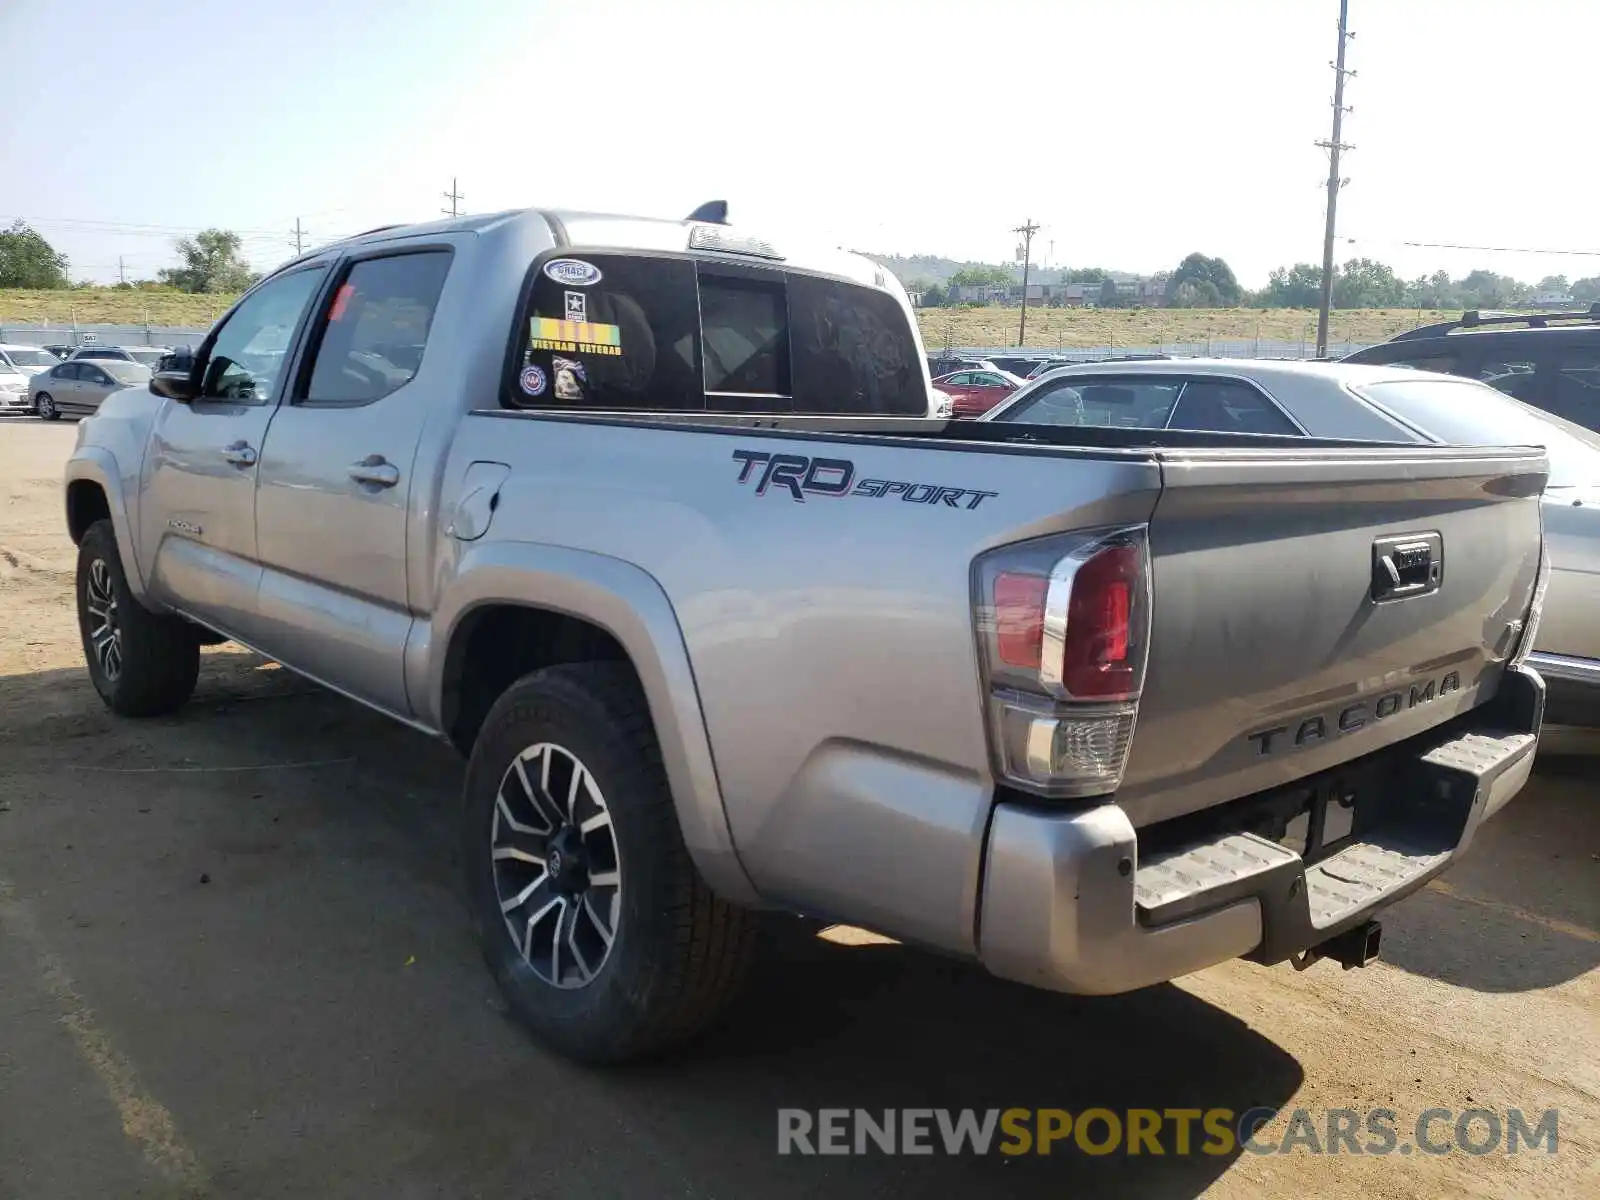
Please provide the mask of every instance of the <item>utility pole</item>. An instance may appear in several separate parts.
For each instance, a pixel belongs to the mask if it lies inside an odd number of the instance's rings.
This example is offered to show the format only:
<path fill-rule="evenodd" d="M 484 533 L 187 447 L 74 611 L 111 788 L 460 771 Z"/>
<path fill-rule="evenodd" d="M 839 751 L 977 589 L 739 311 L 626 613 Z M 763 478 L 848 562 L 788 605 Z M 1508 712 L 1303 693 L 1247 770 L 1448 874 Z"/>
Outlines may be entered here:
<path fill-rule="evenodd" d="M 1031 240 L 1040 227 L 1029 219 L 1021 227 L 1017 227 L 1012 231 L 1023 235 L 1023 270 L 1021 312 L 1019 327 L 1019 348 L 1025 344 L 1025 335 L 1029 272 L 1031 260 Z"/>
<path fill-rule="evenodd" d="M 297 217 L 295 227 L 291 234 L 294 238 L 296 255 L 299 256 L 303 251 L 303 241 L 305 232 L 302 227 L 301 220 Z"/>
<path fill-rule="evenodd" d="M 119 255 L 118 263 L 119 277 L 119 286 L 126 283 L 125 277 L 123 256 Z"/>
<path fill-rule="evenodd" d="M 1329 319 L 1332 299 L 1337 196 L 1345 181 L 1340 174 L 1341 152 L 1354 148 L 1341 142 L 1342 120 L 1347 109 L 1343 102 L 1345 77 L 1356 73 L 1345 69 L 1347 43 L 1353 36 L 1348 30 L 1348 0 L 1340 0 L 1339 36 L 1336 60 L 1331 65 L 1335 72 L 1332 130 L 1330 141 L 1315 143 L 1328 151 L 1330 163 L 1327 190 L 1322 279 L 1316 342 L 1316 358 L 1324 358 L 1327 352 Z"/>
<path fill-rule="evenodd" d="M 452 176 L 452 186 L 450 191 L 443 194 L 446 199 L 450 201 L 450 208 L 446 210 L 440 210 L 453 218 L 459 216 L 458 203 L 463 197 L 458 190 L 458 180 Z"/>

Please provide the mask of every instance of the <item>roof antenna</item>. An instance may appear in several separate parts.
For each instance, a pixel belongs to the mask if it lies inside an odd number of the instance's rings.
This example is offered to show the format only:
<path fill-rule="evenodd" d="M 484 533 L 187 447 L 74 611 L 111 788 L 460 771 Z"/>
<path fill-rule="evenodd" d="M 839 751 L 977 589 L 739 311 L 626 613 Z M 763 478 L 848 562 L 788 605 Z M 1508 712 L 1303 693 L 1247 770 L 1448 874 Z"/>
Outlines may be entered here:
<path fill-rule="evenodd" d="M 702 204 L 689 214 L 686 220 L 724 225 L 728 225 L 728 203 L 724 200 L 714 200 Z"/>

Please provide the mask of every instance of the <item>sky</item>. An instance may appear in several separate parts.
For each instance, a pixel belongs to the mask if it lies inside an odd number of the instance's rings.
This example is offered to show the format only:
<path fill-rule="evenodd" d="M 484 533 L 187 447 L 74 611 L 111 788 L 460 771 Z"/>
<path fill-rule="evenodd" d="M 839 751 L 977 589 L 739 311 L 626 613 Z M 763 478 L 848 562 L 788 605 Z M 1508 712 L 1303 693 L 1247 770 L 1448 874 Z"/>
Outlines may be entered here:
<path fill-rule="evenodd" d="M 173 261 L 172 239 L 212 225 L 239 231 L 252 264 L 264 269 L 292 255 L 297 218 L 310 246 L 377 225 L 437 218 L 455 179 L 464 213 L 537 206 L 681 217 L 706 199 L 728 199 L 734 225 L 769 236 L 794 228 L 857 250 L 1007 262 L 1025 219 L 1039 223 L 1035 260 L 1143 272 L 1169 269 L 1192 250 L 1225 258 L 1248 287 L 1293 261 L 1320 261 L 1329 132 L 1338 0 L 803 0 L 569 0 L 148 0 L 0 0 L 0 45 L 7 46 L 7 97 L 0 115 L 0 220 L 26 219 L 71 258 L 73 279 L 146 278 Z M 1584 129 L 1600 32 L 1600 0 L 1351 0 L 1347 115 L 1337 258 L 1377 257 L 1404 275 L 1485 268 L 1527 279 L 1600 275 L 1599 163 Z"/>

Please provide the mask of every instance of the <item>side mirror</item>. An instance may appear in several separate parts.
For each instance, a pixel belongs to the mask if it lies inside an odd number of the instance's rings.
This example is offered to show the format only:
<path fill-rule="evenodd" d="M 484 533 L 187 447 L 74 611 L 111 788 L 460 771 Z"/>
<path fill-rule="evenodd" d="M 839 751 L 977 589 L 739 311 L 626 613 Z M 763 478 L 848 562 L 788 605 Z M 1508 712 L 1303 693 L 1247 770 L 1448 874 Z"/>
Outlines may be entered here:
<path fill-rule="evenodd" d="M 191 372 L 182 370 L 169 370 L 156 371 L 152 376 L 149 386 L 153 393 L 181 403 L 190 403 L 197 397 L 199 389 Z"/>

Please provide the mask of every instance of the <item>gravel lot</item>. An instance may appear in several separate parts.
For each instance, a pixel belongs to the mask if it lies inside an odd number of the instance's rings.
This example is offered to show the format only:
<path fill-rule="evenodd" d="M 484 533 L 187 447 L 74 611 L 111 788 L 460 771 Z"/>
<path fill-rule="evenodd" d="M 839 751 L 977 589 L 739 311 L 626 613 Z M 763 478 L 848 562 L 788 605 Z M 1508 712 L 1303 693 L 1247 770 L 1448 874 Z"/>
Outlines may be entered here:
<path fill-rule="evenodd" d="M 0 1197 L 253 1196 L 691 1196 L 1140 1195 L 1565 1196 L 1600 1195 L 1600 803 L 1591 760 L 1545 761 L 1531 786 L 1483 832 L 1467 860 L 1385 919 L 1385 962 L 1354 973 L 1324 963 L 1302 974 L 1235 963 L 1129 997 L 1085 1000 L 1034 993 L 892 944 L 839 945 L 799 928 L 773 939 L 752 995 L 727 1028 L 678 1060 L 620 1072 L 583 1071 L 545 1054 L 510 1023 L 478 958 L 458 892 L 453 810 L 462 768 L 449 751 L 229 646 L 208 652 L 197 700 L 177 717 L 138 724 L 110 718 L 83 673 L 71 597 L 73 550 L 62 525 L 59 478 L 74 426 L 0 419 Z M 1293 1109 L 1392 1107 L 1403 1137 L 1426 1108 L 1560 1109 L 1558 1153 L 1504 1154 L 1089 1156 L 1067 1147 L 1047 1158 L 778 1157 L 778 1107 L 1257 1107 L 1284 1110 L 1263 1140 L 1276 1141 Z"/>

